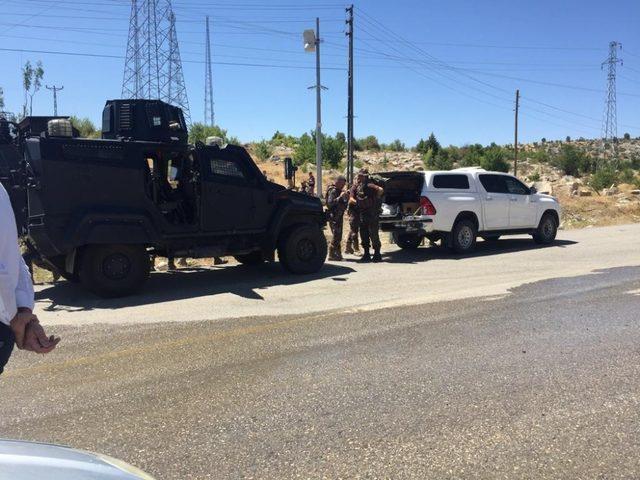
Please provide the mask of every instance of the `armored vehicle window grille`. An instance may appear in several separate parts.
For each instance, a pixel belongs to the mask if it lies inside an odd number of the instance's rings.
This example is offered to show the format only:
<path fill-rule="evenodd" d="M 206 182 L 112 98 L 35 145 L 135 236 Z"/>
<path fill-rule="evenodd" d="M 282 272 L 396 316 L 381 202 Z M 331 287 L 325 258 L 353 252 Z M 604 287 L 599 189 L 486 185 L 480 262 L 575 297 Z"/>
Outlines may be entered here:
<path fill-rule="evenodd" d="M 131 104 L 126 103 L 121 105 L 120 110 L 119 122 L 119 126 L 121 130 L 132 130 L 132 111 Z"/>
<path fill-rule="evenodd" d="M 240 168 L 235 162 L 227 160 L 214 158 L 215 159 L 211 159 L 211 172 L 215 175 L 219 175 L 229 177 L 245 179 L 245 175 Z"/>
<path fill-rule="evenodd" d="M 458 174 L 444 174 L 442 175 L 435 175 L 433 181 L 433 187 L 440 189 L 461 189 L 468 190 L 470 187 L 468 178 L 466 175 Z"/>

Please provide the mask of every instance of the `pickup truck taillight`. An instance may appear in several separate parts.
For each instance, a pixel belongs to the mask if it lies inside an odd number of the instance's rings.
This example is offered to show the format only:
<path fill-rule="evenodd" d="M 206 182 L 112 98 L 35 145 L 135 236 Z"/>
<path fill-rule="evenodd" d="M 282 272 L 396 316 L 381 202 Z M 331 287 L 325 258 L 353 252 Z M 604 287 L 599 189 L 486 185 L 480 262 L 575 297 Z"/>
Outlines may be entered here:
<path fill-rule="evenodd" d="M 422 196 L 420 199 L 420 205 L 422 210 L 422 214 L 425 215 L 433 215 L 437 214 L 436 209 L 430 200 L 426 196 Z"/>

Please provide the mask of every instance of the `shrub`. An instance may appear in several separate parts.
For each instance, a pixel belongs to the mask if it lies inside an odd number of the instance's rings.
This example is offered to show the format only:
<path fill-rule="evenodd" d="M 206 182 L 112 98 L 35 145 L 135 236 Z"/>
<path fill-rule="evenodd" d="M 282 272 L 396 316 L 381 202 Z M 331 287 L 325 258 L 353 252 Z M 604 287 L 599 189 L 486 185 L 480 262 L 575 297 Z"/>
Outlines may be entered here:
<path fill-rule="evenodd" d="M 616 171 L 612 168 L 607 166 L 607 167 L 602 168 L 593 174 L 589 182 L 590 185 L 594 190 L 599 191 L 605 188 L 607 188 L 616 183 L 618 179 L 618 175 Z"/>
<path fill-rule="evenodd" d="M 625 168 L 619 172 L 618 178 L 621 183 L 634 184 L 635 178 L 635 174 L 633 170 L 629 168 Z"/>
<path fill-rule="evenodd" d="M 272 145 L 268 142 L 263 139 L 262 141 L 254 145 L 254 150 L 257 157 L 261 160 L 265 160 L 270 159 L 273 154 L 273 149 Z"/>
<path fill-rule="evenodd" d="M 537 171 L 535 172 L 529 176 L 529 180 L 533 182 L 537 182 L 541 180 L 540 179 L 541 177 L 539 172 Z"/>
<path fill-rule="evenodd" d="M 624 133 L 624 137 L 623 135 L 624 140 L 630 140 L 631 138 L 630 134 L 628 133 Z"/>
<path fill-rule="evenodd" d="M 283 146 L 291 148 L 295 148 L 299 140 L 299 139 L 293 136 L 285 134 L 277 130 L 272 137 L 270 142 L 272 146 Z"/>
<path fill-rule="evenodd" d="M 554 159 L 553 163 L 556 167 L 561 169 L 566 175 L 579 176 L 583 173 L 587 173 L 592 170 L 592 163 L 584 153 L 572 145 L 563 145 L 559 156 Z"/>
<path fill-rule="evenodd" d="M 440 151 L 441 147 L 435 136 L 433 132 L 432 132 L 426 141 L 421 139 L 416 146 L 416 151 L 420 153 L 425 154 L 430 150 L 432 150 L 434 155 L 435 155 Z"/>
<path fill-rule="evenodd" d="M 297 166 L 298 165 L 303 165 L 307 163 L 315 163 L 315 159 L 316 151 L 315 142 L 311 135 L 305 133 L 300 137 L 299 142 L 294 151 L 293 158 Z"/>

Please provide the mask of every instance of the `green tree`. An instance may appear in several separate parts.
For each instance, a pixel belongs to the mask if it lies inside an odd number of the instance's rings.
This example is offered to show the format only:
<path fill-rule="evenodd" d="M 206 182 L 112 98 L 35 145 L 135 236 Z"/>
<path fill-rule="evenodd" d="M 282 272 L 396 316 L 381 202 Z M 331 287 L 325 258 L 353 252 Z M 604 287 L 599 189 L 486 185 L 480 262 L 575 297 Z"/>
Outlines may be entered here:
<path fill-rule="evenodd" d="M 472 145 L 468 145 L 462 148 L 461 154 L 461 158 L 460 162 L 461 166 L 466 167 L 480 166 L 482 157 L 484 152 L 484 147 L 479 144 L 474 144 Z"/>
<path fill-rule="evenodd" d="M 373 135 L 370 135 L 360 140 L 361 149 L 364 150 L 376 151 L 380 151 L 381 148 L 377 137 Z"/>
<path fill-rule="evenodd" d="M 24 95 L 23 116 L 27 116 L 27 111 L 31 116 L 33 113 L 33 99 L 35 95 L 40 89 L 42 85 L 42 80 L 44 76 L 44 71 L 42 62 L 39 60 L 34 68 L 28 60 L 22 70 Z"/>
<path fill-rule="evenodd" d="M 623 137 L 625 141 L 626 140 L 630 140 L 631 138 L 630 134 L 628 133 L 624 133 Z"/>
<path fill-rule="evenodd" d="M 440 150 L 437 154 L 430 148 L 423 157 L 423 162 L 426 168 L 430 170 L 451 170 L 453 167 L 453 162 L 447 150 Z"/>
<path fill-rule="evenodd" d="M 194 144 L 197 142 L 205 142 L 208 137 L 221 137 L 224 143 L 238 144 L 237 138 L 228 136 L 228 131 L 218 126 L 210 126 L 197 122 L 192 124 L 189 134 L 189 139 L 190 143 Z"/>
<path fill-rule="evenodd" d="M 79 118 L 75 116 L 71 116 L 70 120 L 72 124 L 79 132 L 81 137 L 86 138 L 99 138 L 101 135 L 101 131 L 96 128 L 92 121 L 88 118 Z"/>
<path fill-rule="evenodd" d="M 406 146 L 401 140 L 397 139 L 392 142 L 388 145 L 389 150 L 396 152 L 402 152 L 406 151 Z"/>
<path fill-rule="evenodd" d="M 506 156 L 504 149 L 496 145 L 486 148 L 480 160 L 480 166 L 484 169 L 490 171 L 494 171 L 509 172 L 509 165 L 505 158 Z"/>
<path fill-rule="evenodd" d="M 297 145 L 299 139 L 293 136 L 285 134 L 277 130 L 272 137 L 271 141 L 271 145 L 276 146 L 283 146 L 293 148 Z"/>
<path fill-rule="evenodd" d="M 337 168 L 342 160 L 346 147 L 345 143 L 341 138 L 324 135 L 322 137 L 322 163 L 332 168 Z M 294 159 L 297 165 L 302 165 L 309 163 L 315 164 L 316 155 L 315 132 L 309 134 L 306 133 L 301 136 L 298 144 L 294 152 Z"/>
<path fill-rule="evenodd" d="M 441 148 L 440 144 L 436 138 L 433 132 L 432 132 L 426 141 L 421 139 L 418 143 L 416 147 L 417 152 L 425 154 L 428 150 L 432 150 L 434 156 L 437 155 Z"/>

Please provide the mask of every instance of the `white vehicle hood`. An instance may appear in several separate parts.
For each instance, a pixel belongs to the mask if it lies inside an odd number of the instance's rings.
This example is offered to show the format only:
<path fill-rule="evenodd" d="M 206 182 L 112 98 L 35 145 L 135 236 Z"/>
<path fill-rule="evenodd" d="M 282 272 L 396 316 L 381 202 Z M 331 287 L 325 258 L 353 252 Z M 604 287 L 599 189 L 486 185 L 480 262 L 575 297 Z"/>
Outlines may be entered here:
<path fill-rule="evenodd" d="M 149 475 L 125 463 L 109 457 L 71 448 L 48 444 L 0 439 L 0 479 L 25 480 L 154 480 Z"/>

